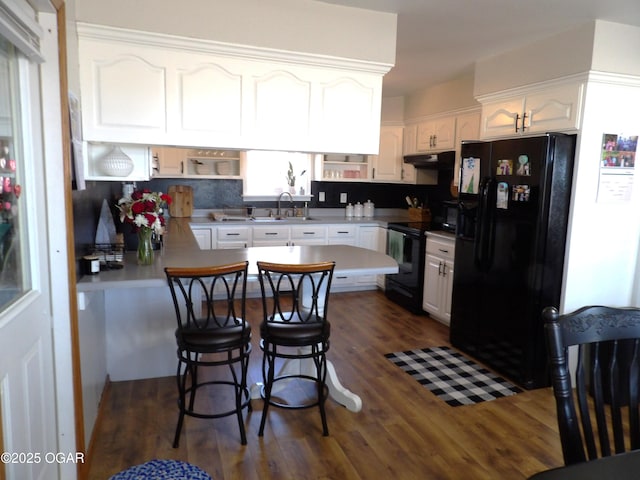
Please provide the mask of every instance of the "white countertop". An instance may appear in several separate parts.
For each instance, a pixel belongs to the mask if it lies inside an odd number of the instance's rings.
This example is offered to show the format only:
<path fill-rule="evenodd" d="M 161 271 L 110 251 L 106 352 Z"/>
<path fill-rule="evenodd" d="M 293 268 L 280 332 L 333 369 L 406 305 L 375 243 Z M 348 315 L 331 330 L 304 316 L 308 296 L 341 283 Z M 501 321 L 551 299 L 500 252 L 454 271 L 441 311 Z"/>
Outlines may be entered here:
<path fill-rule="evenodd" d="M 221 264 L 249 260 L 249 275 L 257 275 L 256 260 L 262 260 L 280 263 L 310 263 L 324 261 L 336 261 L 335 273 L 364 275 L 394 273 L 398 271 L 397 262 L 387 255 L 367 249 L 345 245 L 299 246 L 255 247 L 225 250 L 200 250 L 189 225 L 194 222 L 192 218 L 173 218 L 169 220 L 162 250 L 156 251 L 154 264 L 149 266 L 137 266 L 135 252 L 126 252 L 124 269 L 103 271 L 96 275 L 83 275 L 77 285 L 78 292 L 122 288 L 132 288 L 162 286 L 166 285 L 164 268 L 168 266 L 180 266 L 185 267 Z"/>

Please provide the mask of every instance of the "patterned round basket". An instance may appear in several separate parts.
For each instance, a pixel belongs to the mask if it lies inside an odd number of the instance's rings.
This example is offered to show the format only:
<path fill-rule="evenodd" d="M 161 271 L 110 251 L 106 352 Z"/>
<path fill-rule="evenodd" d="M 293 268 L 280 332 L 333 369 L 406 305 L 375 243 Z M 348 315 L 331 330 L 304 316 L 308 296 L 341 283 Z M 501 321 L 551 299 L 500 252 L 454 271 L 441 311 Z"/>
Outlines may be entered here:
<path fill-rule="evenodd" d="M 139 480 L 143 479 L 164 480 L 213 480 L 208 474 L 197 466 L 184 462 L 176 460 L 163 460 L 155 459 L 143 464 L 131 467 L 110 477 L 109 480 Z"/>

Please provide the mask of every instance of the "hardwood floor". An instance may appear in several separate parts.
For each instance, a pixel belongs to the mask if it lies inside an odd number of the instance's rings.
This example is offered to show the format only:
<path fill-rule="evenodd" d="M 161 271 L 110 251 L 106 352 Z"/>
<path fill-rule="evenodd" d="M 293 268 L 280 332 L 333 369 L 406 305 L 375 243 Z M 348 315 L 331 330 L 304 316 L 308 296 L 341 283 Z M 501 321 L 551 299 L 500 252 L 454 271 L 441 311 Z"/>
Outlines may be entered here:
<path fill-rule="evenodd" d="M 177 415 L 175 379 L 168 378 L 112 383 L 104 398 L 89 470 L 89 479 L 103 480 L 119 471 L 154 458 L 172 458 L 190 462 L 204 469 L 216 480 L 241 479 L 395 479 L 521 479 L 543 470 L 563 464 L 556 422 L 555 406 L 551 389 L 540 389 L 472 406 L 450 407 L 383 357 L 385 353 L 422 347 L 448 345 L 448 329 L 427 316 L 417 316 L 390 302 L 379 292 L 333 294 L 329 309 L 332 327 L 330 358 L 334 363 L 343 384 L 363 398 L 363 409 L 355 414 L 330 399 L 326 404 L 330 435 L 323 438 L 318 409 L 296 410 L 270 409 L 263 439 L 257 436 L 263 401 L 253 400 L 253 411 L 246 416 L 248 446 L 241 445 L 235 416 L 212 420 L 186 418 L 179 449 L 171 447 Z M 254 345 L 250 365 L 250 383 L 261 380 L 261 353 L 258 344 L 261 307 L 256 298 L 249 301 L 249 319 L 254 327 Z"/>

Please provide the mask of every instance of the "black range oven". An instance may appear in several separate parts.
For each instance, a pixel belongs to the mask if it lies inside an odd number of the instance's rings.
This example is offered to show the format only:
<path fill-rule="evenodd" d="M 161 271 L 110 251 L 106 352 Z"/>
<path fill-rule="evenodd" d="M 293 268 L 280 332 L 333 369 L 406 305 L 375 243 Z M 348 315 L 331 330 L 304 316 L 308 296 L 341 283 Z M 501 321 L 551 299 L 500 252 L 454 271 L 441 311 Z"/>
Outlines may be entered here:
<path fill-rule="evenodd" d="M 387 274 L 385 280 L 385 293 L 388 298 L 403 306 L 414 313 L 422 313 L 423 286 L 424 282 L 426 231 L 431 227 L 429 223 L 410 222 L 388 223 L 387 244 L 387 254 L 398 262 L 399 270 L 398 274 Z"/>

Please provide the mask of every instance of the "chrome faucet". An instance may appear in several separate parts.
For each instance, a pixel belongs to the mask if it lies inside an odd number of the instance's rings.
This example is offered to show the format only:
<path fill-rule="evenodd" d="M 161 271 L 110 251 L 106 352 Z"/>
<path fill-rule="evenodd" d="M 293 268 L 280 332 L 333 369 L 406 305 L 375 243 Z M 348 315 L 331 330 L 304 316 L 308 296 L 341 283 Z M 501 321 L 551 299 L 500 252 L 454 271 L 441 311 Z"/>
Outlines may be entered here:
<path fill-rule="evenodd" d="M 281 202 L 282 198 L 284 195 L 288 195 L 290 200 L 290 203 L 293 203 L 293 198 L 291 194 L 287 191 L 283 191 L 279 196 L 278 198 L 277 209 L 277 214 L 278 216 L 282 216 L 281 209 Z"/>

